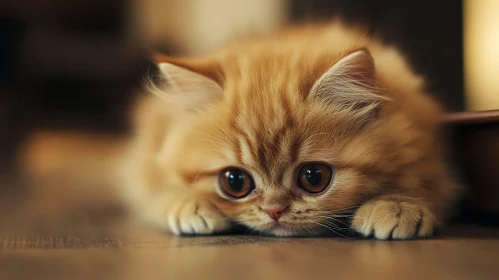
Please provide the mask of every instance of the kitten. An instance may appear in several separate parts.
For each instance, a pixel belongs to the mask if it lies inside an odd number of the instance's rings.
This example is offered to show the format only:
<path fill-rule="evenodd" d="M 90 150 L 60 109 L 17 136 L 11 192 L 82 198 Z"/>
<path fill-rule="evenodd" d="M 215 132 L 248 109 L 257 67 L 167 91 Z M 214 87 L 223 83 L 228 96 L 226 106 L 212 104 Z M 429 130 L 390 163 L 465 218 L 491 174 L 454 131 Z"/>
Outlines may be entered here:
<path fill-rule="evenodd" d="M 424 92 L 424 80 L 414 73 L 397 50 L 369 37 L 361 30 L 337 22 L 329 25 L 291 28 L 269 36 L 245 38 L 233 42 L 213 56 L 195 59 L 156 56 L 163 82 L 149 88 L 152 94 L 141 102 L 136 111 L 136 134 L 123 177 L 127 202 L 141 219 L 159 228 L 178 234 L 209 234 L 226 230 L 235 222 L 260 232 L 280 236 L 316 236 L 338 231 L 345 225 L 338 218 L 351 217 L 350 228 L 367 237 L 403 239 L 431 236 L 447 217 L 458 192 L 456 185 L 443 159 L 443 145 L 439 136 L 441 108 Z"/>

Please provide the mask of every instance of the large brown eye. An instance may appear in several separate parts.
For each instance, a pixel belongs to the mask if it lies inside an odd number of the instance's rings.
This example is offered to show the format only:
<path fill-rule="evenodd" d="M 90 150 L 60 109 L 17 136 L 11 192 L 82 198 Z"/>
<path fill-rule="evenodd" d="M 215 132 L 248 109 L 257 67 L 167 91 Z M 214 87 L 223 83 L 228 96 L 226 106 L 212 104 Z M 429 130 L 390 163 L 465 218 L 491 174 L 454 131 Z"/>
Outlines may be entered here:
<path fill-rule="evenodd" d="M 222 189 L 226 194 L 234 198 L 242 198 L 248 195 L 254 188 L 254 184 L 252 179 L 250 175 L 246 172 L 240 169 L 234 168 L 229 168 L 222 171 L 219 176 L 219 182 Z"/>
<path fill-rule="evenodd" d="M 332 176 L 333 171 L 331 167 L 327 165 L 319 163 L 312 163 L 303 165 L 299 170 L 298 175 L 298 184 L 301 188 L 310 193 L 319 193 L 325 190 L 330 183 Z"/>

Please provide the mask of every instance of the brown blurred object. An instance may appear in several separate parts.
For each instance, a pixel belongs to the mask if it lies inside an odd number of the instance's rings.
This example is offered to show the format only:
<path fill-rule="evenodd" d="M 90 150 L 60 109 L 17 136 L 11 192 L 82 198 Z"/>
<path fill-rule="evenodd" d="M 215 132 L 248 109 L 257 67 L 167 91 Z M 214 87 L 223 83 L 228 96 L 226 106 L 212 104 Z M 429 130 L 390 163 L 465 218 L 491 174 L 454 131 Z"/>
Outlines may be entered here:
<path fill-rule="evenodd" d="M 25 149 L 21 149 L 20 158 L 20 163 L 22 167 L 28 175 L 34 178 L 43 180 L 44 178 L 70 176 L 76 180 L 89 180 L 95 183 L 103 183 L 108 184 L 113 182 L 113 176 L 115 167 L 119 164 L 120 157 L 124 152 L 127 142 L 125 137 L 106 134 L 102 134 L 79 132 L 58 132 L 44 131 L 35 133 L 29 138 L 25 145 Z"/>
<path fill-rule="evenodd" d="M 453 147 L 453 152 L 459 164 L 459 175 L 469 187 L 468 196 L 468 206 L 473 212 L 499 215 L 499 110 L 494 111 L 474 112 L 468 112 L 451 114 L 447 116 L 447 120 L 449 127 L 452 131 Z"/>
<path fill-rule="evenodd" d="M 116 215 L 115 211 L 122 212 L 118 194 L 116 190 L 117 172 L 121 157 L 124 153 L 127 143 L 125 138 L 113 135 L 78 132 L 57 132 L 45 131 L 32 134 L 19 154 L 19 168 L 30 193 L 21 214 L 29 220 L 42 221 L 46 228 L 62 228 L 69 217 L 76 215 L 78 219 L 96 215 L 105 216 L 109 214 Z"/>

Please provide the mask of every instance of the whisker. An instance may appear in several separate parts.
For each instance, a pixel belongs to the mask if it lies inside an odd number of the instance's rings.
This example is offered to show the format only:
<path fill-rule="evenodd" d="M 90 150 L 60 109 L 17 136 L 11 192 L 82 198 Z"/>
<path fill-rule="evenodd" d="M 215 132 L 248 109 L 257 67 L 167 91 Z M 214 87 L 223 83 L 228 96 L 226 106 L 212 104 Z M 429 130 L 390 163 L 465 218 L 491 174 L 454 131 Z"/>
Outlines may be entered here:
<path fill-rule="evenodd" d="M 343 230 L 348 230 L 351 228 L 349 227 L 341 227 L 338 225 L 332 222 L 326 221 L 324 221 L 324 223 L 330 226 L 334 226 L 336 228 L 334 229 Z"/>
<path fill-rule="evenodd" d="M 316 222 L 318 224 L 326 228 L 335 234 L 339 235 L 343 237 L 347 237 L 345 235 L 341 234 L 335 230 L 334 230 L 330 227 L 324 224 Z"/>
<path fill-rule="evenodd" d="M 336 222 L 338 222 L 346 226 L 350 226 L 351 225 L 346 222 L 331 216 L 317 216 L 323 218 L 324 218 L 335 221 Z"/>
<path fill-rule="evenodd" d="M 310 210 L 313 212 L 319 212 L 328 213 L 332 213 L 336 212 L 337 213 L 343 211 L 351 210 L 360 208 L 360 205 L 354 205 L 356 206 L 352 206 L 338 209 L 324 210 Z"/>
<path fill-rule="evenodd" d="M 339 235 L 343 237 L 347 237 L 346 236 L 336 231 L 329 226 L 322 223 L 317 222 L 310 219 L 308 220 L 313 223 L 314 223 L 323 227 L 329 230 L 335 234 Z"/>
<path fill-rule="evenodd" d="M 325 220 L 326 221 L 321 221 L 321 222 L 333 227 L 336 229 L 341 229 L 339 225 L 331 221 Z"/>

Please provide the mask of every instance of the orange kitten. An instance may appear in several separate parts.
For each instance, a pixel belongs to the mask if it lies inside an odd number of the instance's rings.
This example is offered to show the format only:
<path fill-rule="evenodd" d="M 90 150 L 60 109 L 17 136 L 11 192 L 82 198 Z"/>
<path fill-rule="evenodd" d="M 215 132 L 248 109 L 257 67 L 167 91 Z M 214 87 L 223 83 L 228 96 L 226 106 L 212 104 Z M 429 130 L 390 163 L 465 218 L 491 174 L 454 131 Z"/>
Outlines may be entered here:
<path fill-rule="evenodd" d="M 234 42 L 212 56 L 200 59 L 158 57 L 157 62 L 165 82 L 150 88 L 154 93 L 139 105 L 136 116 L 136 133 L 125 175 L 125 198 L 138 216 L 147 222 L 176 234 L 209 234 L 226 230 L 235 222 L 261 232 L 281 236 L 314 236 L 336 231 L 345 225 L 334 222 L 341 217 L 352 217 L 350 227 L 364 236 L 372 235 L 379 239 L 401 239 L 430 236 L 444 220 L 457 193 L 457 188 L 443 159 L 443 151 L 439 136 L 440 107 L 424 93 L 424 81 L 412 71 L 398 51 L 366 36 L 362 31 L 337 23 L 329 25 L 293 28 L 268 37 L 251 37 Z"/>

